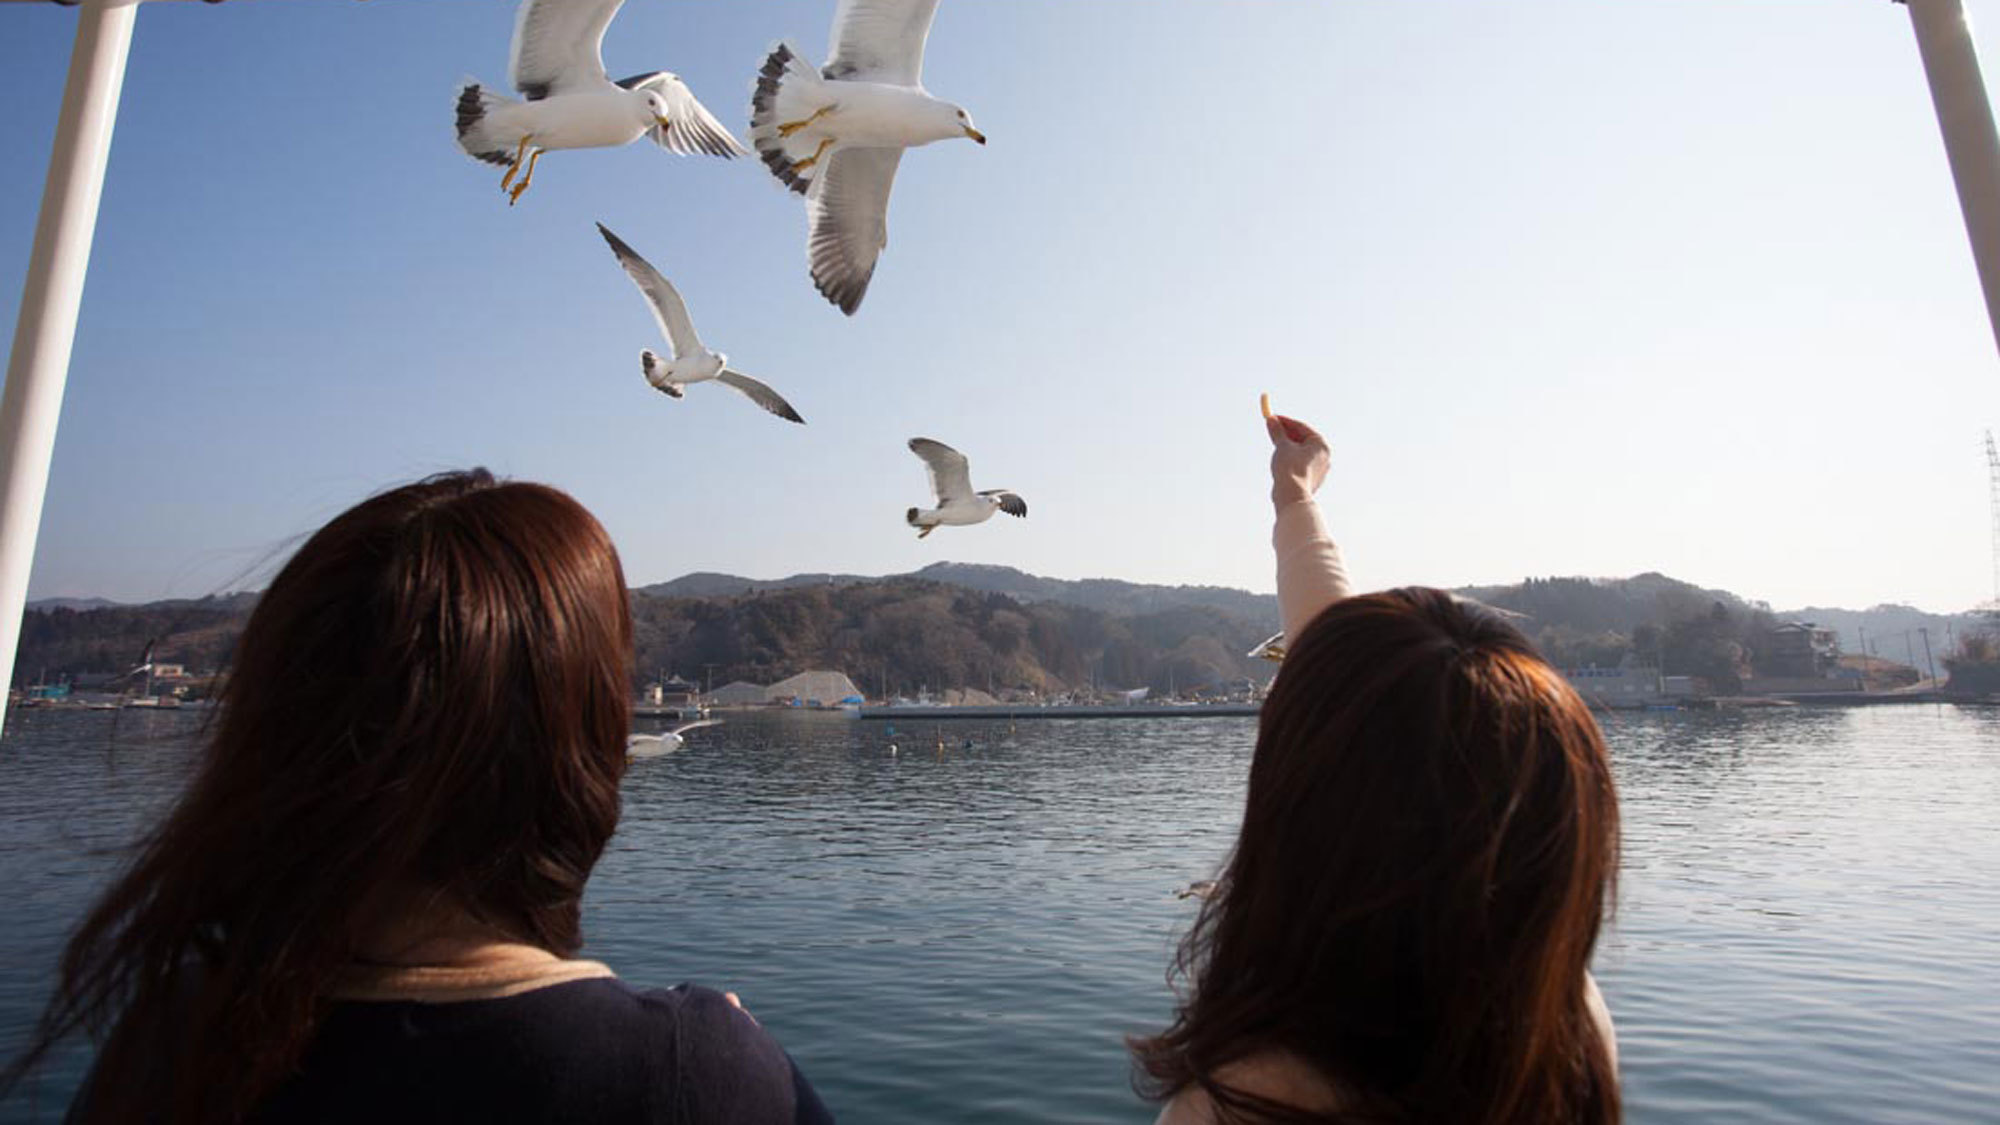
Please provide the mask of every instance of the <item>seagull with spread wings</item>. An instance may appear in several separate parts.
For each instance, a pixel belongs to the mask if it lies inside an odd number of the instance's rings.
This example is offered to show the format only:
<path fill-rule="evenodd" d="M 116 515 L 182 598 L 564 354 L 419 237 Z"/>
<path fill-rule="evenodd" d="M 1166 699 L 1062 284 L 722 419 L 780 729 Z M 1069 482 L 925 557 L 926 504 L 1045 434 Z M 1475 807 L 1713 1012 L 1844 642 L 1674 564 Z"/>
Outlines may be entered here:
<path fill-rule="evenodd" d="M 522 0 L 512 41 L 509 78 L 525 101 L 514 100 L 470 82 L 461 88 L 457 100 L 457 138 L 462 149 L 474 158 L 509 168 L 500 185 L 514 203 L 529 186 L 539 157 L 548 150 L 622 146 L 645 134 L 662 147 L 681 155 L 704 154 L 728 158 L 748 152 L 699 102 L 678 76 L 661 70 L 611 82 L 601 61 L 602 36 L 625 0 Z"/>
<path fill-rule="evenodd" d="M 669 362 L 649 349 L 641 351 L 642 370 L 649 384 L 672 398 L 682 398 L 686 385 L 713 380 L 741 392 L 766 411 L 792 422 L 804 424 L 802 418 L 781 395 L 760 381 L 729 368 L 727 355 L 706 349 L 696 333 L 684 300 L 666 277 L 600 222 L 597 228 L 648 303 L 661 330 L 672 346 L 673 358 Z"/>
<path fill-rule="evenodd" d="M 921 85 L 922 58 L 938 0 L 841 0 L 834 19 L 832 57 L 817 71 L 788 45 L 780 45 L 766 60 L 753 93 L 751 138 L 762 159 L 780 181 L 808 199 L 810 273 L 820 293 L 849 316 L 858 309 L 887 240 L 887 208 L 894 178 L 904 149 L 962 136 L 986 144 L 964 108 L 931 96 Z"/>
<path fill-rule="evenodd" d="M 723 719 L 705 719 L 682 724 L 656 735 L 635 734 L 628 737 L 628 759 L 643 759 L 659 757 L 684 749 L 686 745 L 685 734 L 691 730 L 723 724 Z"/>
<path fill-rule="evenodd" d="M 944 444 L 928 438 L 912 438 L 907 445 L 926 465 L 937 506 L 933 509 L 908 508 L 905 522 L 919 530 L 918 538 L 924 538 L 939 526 L 966 526 L 987 521 L 997 510 L 1016 517 L 1026 517 L 1028 507 L 1022 497 L 1008 490 L 990 490 L 975 492 L 971 487 L 968 461 L 964 455 Z"/>

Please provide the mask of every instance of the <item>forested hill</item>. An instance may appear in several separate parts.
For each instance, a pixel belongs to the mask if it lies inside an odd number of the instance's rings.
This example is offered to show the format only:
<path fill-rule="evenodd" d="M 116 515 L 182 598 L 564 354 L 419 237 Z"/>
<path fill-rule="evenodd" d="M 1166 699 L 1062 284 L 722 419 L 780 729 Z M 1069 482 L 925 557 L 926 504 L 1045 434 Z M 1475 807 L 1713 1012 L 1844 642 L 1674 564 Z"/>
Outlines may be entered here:
<path fill-rule="evenodd" d="M 716 597 L 812 586 L 833 587 L 907 579 L 931 581 L 983 592 L 1005 594 L 1025 602 L 1056 602 L 1125 616 L 1193 606 L 1210 608 L 1243 617 L 1277 622 L 1278 610 L 1276 596 L 1223 587 L 1150 585 L 1105 578 L 1074 580 L 1039 577 L 1009 567 L 939 561 L 912 573 L 885 578 L 846 574 L 806 573 L 766 581 L 703 571 L 639 589 L 636 593 L 657 597 Z"/>
<path fill-rule="evenodd" d="M 719 685 L 739 678 L 765 684 L 814 667 L 844 671 L 871 695 L 960 688 L 1053 692 L 1082 688 L 1193 688 L 1268 677 L 1271 666 L 1242 655 L 1279 626 L 1275 597 L 1226 588 L 1044 578 L 1002 567 L 940 562 L 913 574 L 885 578 L 809 573 L 771 581 L 701 573 L 634 591 L 639 682 L 666 672 Z M 1518 622 L 1558 665 L 1613 664 L 1630 652 L 1663 660 L 1671 670 L 1726 680 L 1750 670 L 1762 634 L 1776 619 L 1763 604 L 1651 573 L 1625 579 L 1550 578 L 1459 591 L 1520 616 Z M 255 594 L 223 598 L 79 609 L 61 605 L 31 608 L 25 621 L 15 683 L 129 669 L 151 638 L 159 638 L 158 660 L 201 670 L 225 668 Z M 1817 610 L 1783 616 L 1888 639 L 1917 619 L 1978 627 L 1973 615 L 1933 619 L 1900 606 L 1864 611 Z"/>
<path fill-rule="evenodd" d="M 224 666 L 256 600 L 256 594 L 235 594 L 204 599 L 163 601 L 138 605 L 102 604 L 79 610 L 64 602 L 31 605 L 24 615 L 14 674 L 15 686 L 30 684 L 44 678 L 56 683 L 74 676 L 127 671 L 140 661 L 148 641 L 159 639 L 154 658 L 161 663 L 179 663 L 193 669 L 210 670 Z M 102 599 L 76 599 L 87 604 Z"/>
<path fill-rule="evenodd" d="M 644 683 L 664 671 L 717 685 L 739 679 L 768 684 L 810 668 L 844 671 L 872 695 L 967 688 L 1049 694 L 1079 689 L 1200 688 L 1268 677 L 1273 666 L 1244 654 L 1276 629 L 1275 598 L 1212 588 L 1149 587 L 1116 581 L 1064 582 L 988 567 L 929 567 L 966 579 L 957 583 L 916 576 L 880 578 L 814 575 L 764 582 L 702 574 L 634 591 L 637 681 Z M 225 668 L 254 598 L 75 610 L 61 605 L 29 610 L 15 682 L 120 671 L 132 666 L 150 639 L 159 638 L 155 659 L 200 670 Z M 972 583 L 1046 589 L 1052 596 L 1039 599 L 977 588 Z M 1231 613 L 1205 602 L 1249 606 L 1251 613 Z M 1116 611 L 1075 604 L 1091 597 Z"/>
<path fill-rule="evenodd" d="M 1243 655 L 1275 628 L 1269 624 L 1198 605 L 1179 605 L 1136 614 L 1117 614 L 1049 601 L 1033 601 L 920 578 L 902 577 L 866 582 L 765 589 L 727 598 L 634 597 L 641 677 L 666 671 L 718 685 L 736 679 L 766 684 L 812 667 L 844 671 L 871 696 L 963 689 L 1049 694 L 1084 688 L 1193 688 L 1268 677 L 1273 666 Z"/>

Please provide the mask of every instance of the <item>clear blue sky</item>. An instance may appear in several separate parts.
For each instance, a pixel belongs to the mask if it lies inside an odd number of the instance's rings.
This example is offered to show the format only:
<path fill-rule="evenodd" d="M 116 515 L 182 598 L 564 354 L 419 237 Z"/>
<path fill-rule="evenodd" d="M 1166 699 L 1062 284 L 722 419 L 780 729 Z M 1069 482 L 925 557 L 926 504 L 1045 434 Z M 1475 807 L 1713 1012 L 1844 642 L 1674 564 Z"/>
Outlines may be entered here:
<path fill-rule="evenodd" d="M 519 208 L 451 142 L 451 93 L 462 75 L 502 84 L 513 5 L 489 0 L 243 0 L 145 5 L 139 18 L 31 593 L 143 599 L 218 591 L 368 490 L 470 463 L 568 488 L 605 519 L 637 584 L 690 572 L 903 571 L 945 558 L 1061 575 L 1270 587 L 1259 391 L 1333 435 L 1337 469 L 1323 501 L 1362 584 L 1495 582 L 1549 574 L 1621 575 L 1655 569 L 1785 606 L 1903 601 L 1950 611 L 1992 596 L 1981 428 L 2000 423 L 2000 372 L 1905 10 L 1887 0 L 1265 0 L 945 0 L 930 44 L 927 85 L 970 109 L 992 144 L 941 143 L 906 158 L 891 211 L 891 242 L 861 315 L 850 322 L 821 301 L 805 276 L 803 210 L 754 162 L 677 158 L 648 147 L 551 154 Z M 670 68 L 740 131 L 752 72 L 777 38 L 824 51 L 831 0 L 630 0 L 606 43 L 613 74 Z M 53 5 L 0 5 L 0 331 L 11 333 L 76 13 Z M 672 402 L 644 386 L 635 355 L 658 342 L 649 316 L 591 227 L 600 218 L 677 280 L 707 340 L 786 394 L 811 424 L 786 426 L 718 387 Z M 910 436 L 944 439 L 971 455 L 978 485 L 1020 490 L 1032 515 L 914 540 L 900 514 L 925 496 Z M 1987 59 L 2000 61 L 2000 1 L 1973 0 Z"/>

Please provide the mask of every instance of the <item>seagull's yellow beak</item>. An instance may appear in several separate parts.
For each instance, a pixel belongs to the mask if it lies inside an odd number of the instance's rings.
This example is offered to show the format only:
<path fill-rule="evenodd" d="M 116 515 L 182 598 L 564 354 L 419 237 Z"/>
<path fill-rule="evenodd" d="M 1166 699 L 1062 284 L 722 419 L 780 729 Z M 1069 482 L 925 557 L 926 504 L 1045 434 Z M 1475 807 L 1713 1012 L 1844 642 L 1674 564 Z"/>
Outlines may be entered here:
<path fill-rule="evenodd" d="M 987 144 L 987 139 L 983 133 L 969 125 L 962 126 L 965 135 L 981 145 Z"/>
<path fill-rule="evenodd" d="M 658 127 L 664 130 L 669 128 L 673 123 L 665 116 L 656 115 L 656 123 Z"/>

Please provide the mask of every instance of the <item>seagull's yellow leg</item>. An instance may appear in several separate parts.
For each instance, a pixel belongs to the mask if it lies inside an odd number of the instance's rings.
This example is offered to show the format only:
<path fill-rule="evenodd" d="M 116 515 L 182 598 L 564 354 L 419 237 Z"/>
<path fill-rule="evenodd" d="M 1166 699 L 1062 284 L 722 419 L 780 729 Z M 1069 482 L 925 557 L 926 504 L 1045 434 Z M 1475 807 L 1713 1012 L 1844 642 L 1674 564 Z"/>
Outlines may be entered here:
<path fill-rule="evenodd" d="M 937 525 L 931 525 L 920 528 L 919 535 L 919 539 L 925 538 L 933 531 Z"/>
<path fill-rule="evenodd" d="M 820 108 L 807 118 L 800 121 L 778 124 L 777 129 L 778 135 L 783 138 L 788 138 L 797 132 L 808 127 L 832 110 L 834 106 L 830 104 Z"/>
<path fill-rule="evenodd" d="M 800 161 L 794 163 L 792 170 L 796 173 L 812 167 L 820 161 L 830 146 L 834 143 L 830 137 L 822 140 L 813 155 Z"/>
<path fill-rule="evenodd" d="M 517 202 L 519 197 L 527 190 L 531 183 L 535 167 L 540 157 L 547 150 L 538 148 L 529 156 L 525 172 L 521 179 L 513 188 L 510 194 L 510 206 Z"/>
<path fill-rule="evenodd" d="M 520 142 L 512 164 L 502 180 L 501 187 L 503 192 L 508 190 L 515 176 L 520 172 L 530 140 L 529 136 L 524 135 Z"/>

